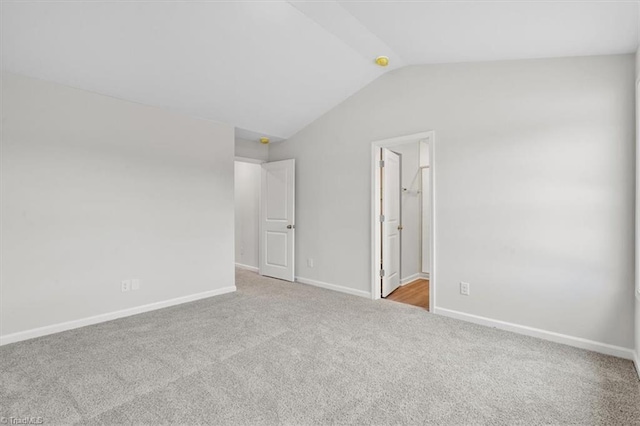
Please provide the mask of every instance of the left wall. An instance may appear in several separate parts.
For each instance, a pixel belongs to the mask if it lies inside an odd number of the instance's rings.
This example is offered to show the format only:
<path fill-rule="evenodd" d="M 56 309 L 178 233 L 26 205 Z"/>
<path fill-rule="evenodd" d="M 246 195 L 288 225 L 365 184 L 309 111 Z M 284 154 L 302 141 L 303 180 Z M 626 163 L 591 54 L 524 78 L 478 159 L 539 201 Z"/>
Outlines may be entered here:
<path fill-rule="evenodd" d="M 187 117 L 170 112 L 22 76 L 3 72 L 2 79 L 1 216 L 0 337 L 6 343 L 235 290 L 234 270 L 234 201 L 234 128 L 228 125 Z M 140 290 L 121 292 L 121 280 L 140 279 Z"/>
<path fill-rule="evenodd" d="M 264 162 L 268 161 L 269 152 L 268 145 L 260 144 L 259 142 L 240 138 L 235 138 L 235 153 L 236 157 L 247 158 L 257 160 Z"/>

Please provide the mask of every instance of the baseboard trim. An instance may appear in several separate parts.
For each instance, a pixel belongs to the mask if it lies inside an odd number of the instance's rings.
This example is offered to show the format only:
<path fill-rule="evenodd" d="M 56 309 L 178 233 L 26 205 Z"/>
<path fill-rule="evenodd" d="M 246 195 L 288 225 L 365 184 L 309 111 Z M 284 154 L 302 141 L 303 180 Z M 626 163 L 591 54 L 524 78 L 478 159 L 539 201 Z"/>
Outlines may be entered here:
<path fill-rule="evenodd" d="M 635 356 L 634 351 L 631 349 L 567 335 L 535 328 L 492 319 L 443 308 L 435 307 L 434 313 L 448 317 L 513 332 L 575 347 L 625 359 L 634 360 Z"/>
<path fill-rule="evenodd" d="M 122 310 L 56 324 L 10 334 L 4 336 L 0 336 L 0 346 L 26 340 L 53 334 L 117 319 L 181 304 L 237 291 L 235 285 L 214 290 L 176 298 L 164 301 L 152 303 Z"/>
<path fill-rule="evenodd" d="M 638 379 L 640 380 L 640 353 L 637 352 L 639 351 L 634 351 L 634 355 L 633 353 L 634 358 L 633 359 L 637 375 L 638 375 Z"/>
<path fill-rule="evenodd" d="M 429 275 L 426 273 L 416 273 L 408 277 L 401 279 L 400 283 L 401 287 L 416 280 L 421 279 L 429 279 Z"/>
<path fill-rule="evenodd" d="M 254 272 L 258 272 L 260 268 L 252 266 L 239 263 L 235 263 L 235 266 L 240 269 L 248 270 Z"/>
<path fill-rule="evenodd" d="M 296 282 L 303 284 L 309 285 L 335 291 L 344 293 L 360 297 L 371 298 L 370 292 L 359 290 L 353 289 L 346 287 L 314 280 L 302 277 L 296 277 Z"/>

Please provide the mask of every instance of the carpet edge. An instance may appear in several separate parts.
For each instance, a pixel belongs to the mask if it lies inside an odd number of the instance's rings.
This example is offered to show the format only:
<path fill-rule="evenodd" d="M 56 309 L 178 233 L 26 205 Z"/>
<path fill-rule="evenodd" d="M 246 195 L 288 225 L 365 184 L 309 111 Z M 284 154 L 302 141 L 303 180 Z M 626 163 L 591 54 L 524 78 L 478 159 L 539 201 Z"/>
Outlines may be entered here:
<path fill-rule="evenodd" d="M 481 325 L 495 328 L 562 344 L 603 354 L 630 360 L 638 359 L 633 349 L 590 340 L 582 338 L 531 327 L 488 318 L 444 308 L 436 307 L 434 313 L 440 315 Z"/>
<path fill-rule="evenodd" d="M 295 280 L 300 283 L 339 292 L 356 296 L 367 298 L 371 298 L 370 292 L 354 289 L 338 285 L 314 280 L 302 277 L 296 276 Z"/>
<path fill-rule="evenodd" d="M 208 291 L 152 303 L 97 315 L 45 326 L 0 336 L 0 346 L 66 331 L 117 319 L 186 303 L 229 293 L 236 291 L 236 285 Z"/>

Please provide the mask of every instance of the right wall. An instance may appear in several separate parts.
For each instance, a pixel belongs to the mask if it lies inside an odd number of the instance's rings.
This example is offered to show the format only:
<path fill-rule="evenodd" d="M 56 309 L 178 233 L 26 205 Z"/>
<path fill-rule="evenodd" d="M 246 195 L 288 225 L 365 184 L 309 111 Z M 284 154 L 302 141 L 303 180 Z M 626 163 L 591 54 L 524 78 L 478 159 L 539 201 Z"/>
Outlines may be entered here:
<path fill-rule="evenodd" d="M 635 121 L 634 112 L 634 54 L 623 55 L 440 65 L 413 66 L 387 73 L 286 141 L 270 148 L 270 160 L 296 158 L 297 276 L 369 294 L 371 285 L 371 141 L 432 130 L 436 133 L 435 157 L 437 310 L 442 313 L 489 319 L 564 335 L 598 345 L 614 354 L 631 354 L 634 347 L 634 232 Z M 459 281 L 470 282 L 470 296 L 460 296 Z"/>
<path fill-rule="evenodd" d="M 636 221 L 635 263 L 635 354 L 635 359 L 636 371 L 640 377 L 640 279 L 639 275 L 640 269 L 640 240 L 637 235 L 640 235 L 640 111 L 638 108 L 640 105 L 639 90 L 636 90 L 636 146 L 636 211 L 635 215 Z M 640 84 L 640 47 L 636 54 L 636 85 Z"/>

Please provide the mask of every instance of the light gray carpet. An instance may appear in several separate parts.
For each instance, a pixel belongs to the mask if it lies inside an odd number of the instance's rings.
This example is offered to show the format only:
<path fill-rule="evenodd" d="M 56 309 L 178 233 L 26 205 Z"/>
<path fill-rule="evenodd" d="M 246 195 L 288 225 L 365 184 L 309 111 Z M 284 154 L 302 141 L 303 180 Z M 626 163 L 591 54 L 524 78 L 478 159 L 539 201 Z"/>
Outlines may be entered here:
<path fill-rule="evenodd" d="M 631 362 L 553 343 L 432 315 L 421 309 L 389 301 L 376 302 L 308 286 L 264 278 L 250 272 L 237 271 L 238 292 L 7 346 L 0 347 L 0 415 L 7 417 L 42 416 L 46 424 L 69 423 L 94 424 L 167 423 L 190 424 L 485 424 L 640 424 L 640 386 Z"/>

